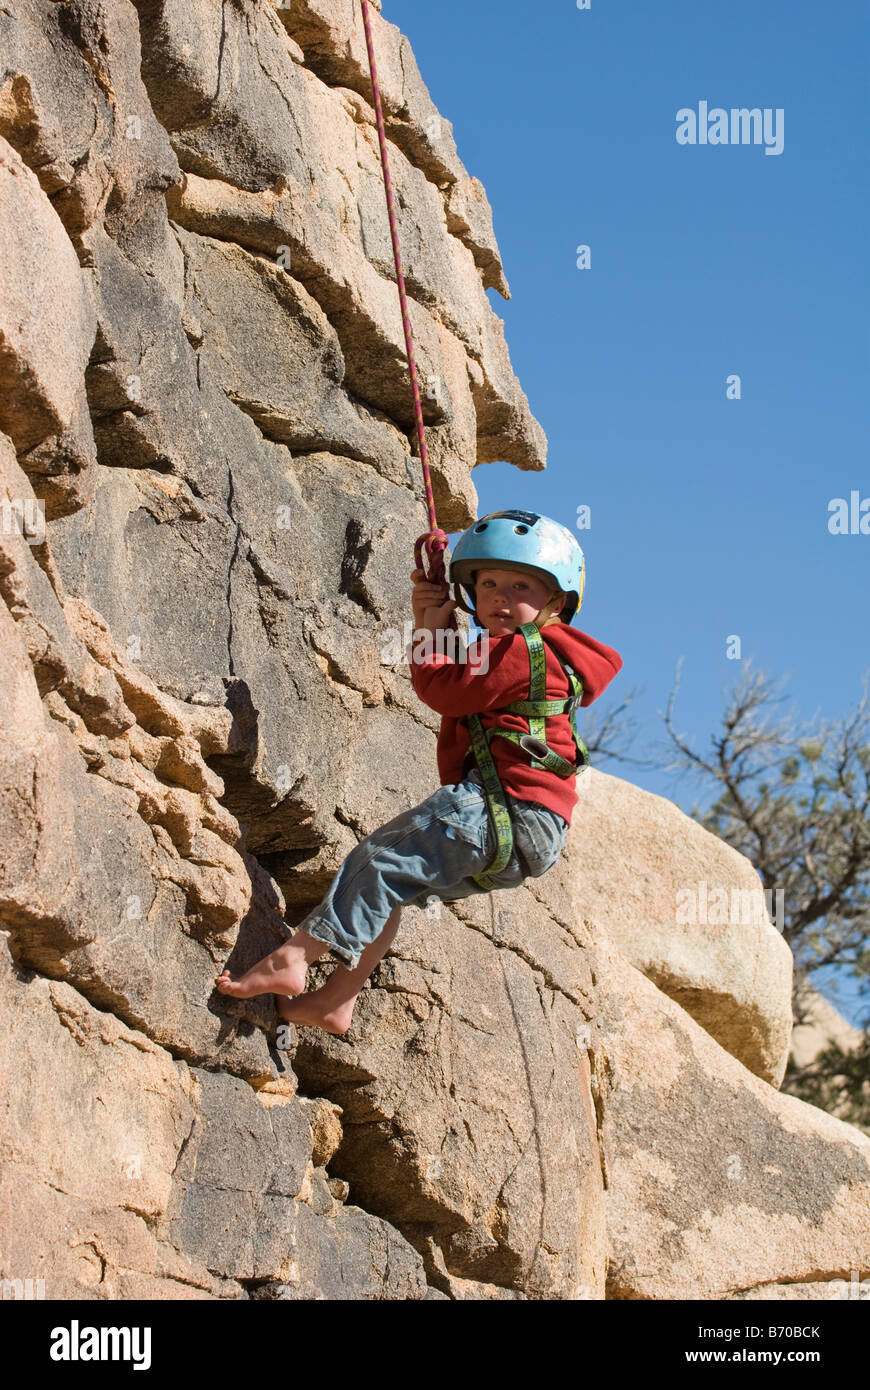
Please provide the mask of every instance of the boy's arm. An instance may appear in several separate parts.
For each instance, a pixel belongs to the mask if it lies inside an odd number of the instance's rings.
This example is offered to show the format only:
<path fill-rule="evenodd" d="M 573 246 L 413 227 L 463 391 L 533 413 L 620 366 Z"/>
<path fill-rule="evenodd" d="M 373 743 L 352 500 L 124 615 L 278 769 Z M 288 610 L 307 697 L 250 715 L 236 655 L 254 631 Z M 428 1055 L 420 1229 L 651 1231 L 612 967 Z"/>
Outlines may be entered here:
<path fill-rule="evenodd" d="M 583 683 L 584 691 L 580 702 L 582 707 L 587 706 L 599 697 L 622 668 L 623 662 L 619 653 L 615 650 L 584 633 L 578 631 L 578 635 L 583 641 L 587 649 L 585 653 L 580 674 Z"/>
<path fill-rule="evenodd" d="M 483 713 L 528 697 L 529 665 L 525 644 L 508 636 L 493 638 L 487 634 L 478 639 L 483 645 L 472 647 L 476 660 L 457 662 L 448 654 L 451 648 L 444 639 L 451 636 L 456 644 L 451 650 L 460 651 L 458 635 L 452 628 L 437 641 L 437 632 L 444 627 L 456 604 L 444 598 L 444 590 L 427 583 L 420 569 L 412 576 L 415 581 L 413 601 L 416 631 L 414 642 L 408 656 L 413 687 L 419 698 L 438 714 L 460 718 L 471 713 Z M 603 692 L 622 667 L 622 659 L 618 652 L 579 630 L 572 629 L 584 647 L 582 659 L 576 665 L 584 687 L 581 706 L 588 706 Z"/>
<path fill-rule="evenodd" d="M 479 713 L 505 702 L 503 675 L 494 683 L 491 676 L 492 642 L 485 636 L 472 648 L 477 658 L 473 661 L 455 661 L 449 652 L 469 651 L 455 627 L 446 627 L 452 622 L 456 603 L 444 597 L 444 589 L 427 582 L 423 571 L 418 569 L 411 576 L 414 583 L 412 602 L 415 628 L 414 639 L 408 654 L 412 685 L 419 698 L 437 713 L 458 718 L 470 713 Z M 506 655 L 503 650 L 496 659 L 502 666 Z M 518 668 L 514 678 L 522 679 L 518 664 Z M 498 648 L 510 644 L 497 643 Z"/>
<path fill-rule="evenodd" d="M 417 650 L 423 659 L 415 659 L 412 650 L 410 664 L 412 685 L 419 698 L 437 713 L 456 718 L 472 713 L 483 713 L 523 696 L 523 678 L 528 686 L 528 660 L 522 668 L 510 650 L 511 643 L 500 638 L 496 643 L 484 637 L 482 644 L 464 650 L 473 654 L 474 660 L 455 661 L 444 652 L 433 651 L 423 654 L 422 635 L 418 633 Z"/>

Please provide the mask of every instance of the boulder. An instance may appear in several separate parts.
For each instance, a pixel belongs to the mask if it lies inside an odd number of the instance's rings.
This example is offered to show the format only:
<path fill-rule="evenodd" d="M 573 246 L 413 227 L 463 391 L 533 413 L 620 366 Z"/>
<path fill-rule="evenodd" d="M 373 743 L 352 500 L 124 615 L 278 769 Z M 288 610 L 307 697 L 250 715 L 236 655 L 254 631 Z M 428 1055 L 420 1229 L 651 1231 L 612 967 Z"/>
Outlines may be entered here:
<path fill-rule="evenodd" d="M 689 1013 L 717 1041 L 757 1075 L 778 1087 L 786 1071 L 791 1037 L 792 957 L 784 938 L 769 917 L 777 902 L 775 894 L 765 896 L 760 878 L 747 859 L 683 813 L 674 803 L 590 768 L 571 829 L 574 868 L 573 900 L 575 913 L 605 930 L 629 961 Z"/>
<path fill-rule="evenodd" d="M 607 1167 L 608 1299 L 717 1300 L 785 1284 L 806 1285 L 807 1297 L 834 1297 L 833 1280 L 849 1280 L 854 1269 L 862 1278 L 870 1265 L 870 1139 L 852 1126 L 765 1083 L 726 1052 L 688 1014 L 633 968 L 603 935 L 598 941 L 600 1025 L 600 1064 L 605 1081 L 602 1096 L 602 1144 Z"/>

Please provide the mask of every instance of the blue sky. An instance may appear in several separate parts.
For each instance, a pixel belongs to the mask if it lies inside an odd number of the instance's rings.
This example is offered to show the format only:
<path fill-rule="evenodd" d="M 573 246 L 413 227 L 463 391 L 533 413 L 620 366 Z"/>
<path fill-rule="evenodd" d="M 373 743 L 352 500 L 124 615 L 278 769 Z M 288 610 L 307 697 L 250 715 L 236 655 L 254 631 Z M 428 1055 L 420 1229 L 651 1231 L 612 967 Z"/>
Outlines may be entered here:
<path fill-rule="evenodd" d="M 385 0 L 383 12 L 409 36 L 433 99 L 452 124 L 461 159 L 486 187 L 513 299 L 489 296 L 504 324 L 513 364 L 550 442 L 547 471 L 534 475 L 499 463 L 475 469 L 481 514 L 513 504 L 536 509 L 574 526 L 579 505 L 591 506 L 592 528 L 576 533 L 587 554 L 587 593 L 576 625 L 620 651 L 625 666 L 601 705 L 637 686 L 635 752 L 664 748 L 663 712 L 682 656 L 676 724 L 704 752 L 741 665 L 726 657 L 726 639 L 736 634 L 752 667 L 790 678 L 785 692 L 799 718 L 842 715 L 857 702 L 869 666 L 870 535 L 831 535 L 828 504 L 834 497 L 870 497 L 868 379 L 870 348 L 870 279 L 867 258 L 870 169 L 870 5 L 853 0 L 698 4 L 698 0 L 667 0 L 661 4 L 596 0 L 581 12 L 573 0 L 439 0 Z M 767 156 L 763 145 L 679 145 L 676 112 L 713 106 L 782 109 L 783 150 Z M 690 808 L 707 800 L 703 786 L 684 776 L 604 764 L 604 768 Z M 740 375 L 742 399 L 726 400 L 726 377 Z M 578 270 L 576 247 L 591 249 L 591 269 Z"/>

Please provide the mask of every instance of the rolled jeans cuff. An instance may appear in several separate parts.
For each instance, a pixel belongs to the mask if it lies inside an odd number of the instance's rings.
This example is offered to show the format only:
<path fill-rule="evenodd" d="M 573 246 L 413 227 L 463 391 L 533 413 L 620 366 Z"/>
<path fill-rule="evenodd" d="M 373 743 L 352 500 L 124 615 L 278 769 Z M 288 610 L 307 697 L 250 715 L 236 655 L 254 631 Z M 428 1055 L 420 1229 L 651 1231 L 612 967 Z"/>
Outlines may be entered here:
<path fill-rule="evenodd" d="M 326 944 L 348 970 L 354 969 L 359 962 L 362 952 L 354 954 L 335 934 L 327 920 L 321 916 L 313 916 L 302 921 L 295 929 L 304 931 L 310 936 Z"/>

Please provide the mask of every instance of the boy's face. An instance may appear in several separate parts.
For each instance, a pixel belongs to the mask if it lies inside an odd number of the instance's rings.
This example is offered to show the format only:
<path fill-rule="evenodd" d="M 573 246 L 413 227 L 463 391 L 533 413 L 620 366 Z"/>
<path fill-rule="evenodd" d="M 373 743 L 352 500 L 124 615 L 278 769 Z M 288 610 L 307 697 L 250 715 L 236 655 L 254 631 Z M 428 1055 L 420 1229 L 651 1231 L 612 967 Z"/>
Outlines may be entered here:
<path fill-rule="evenodd" d="M 475 592 L 477 620 L 493 636 L 505 635 L 517 631 L 522 624 L 534 621 L 553 596 L 553 591 L 534 574 L 516 569 L 482 569 L 476 572 Z"/>

